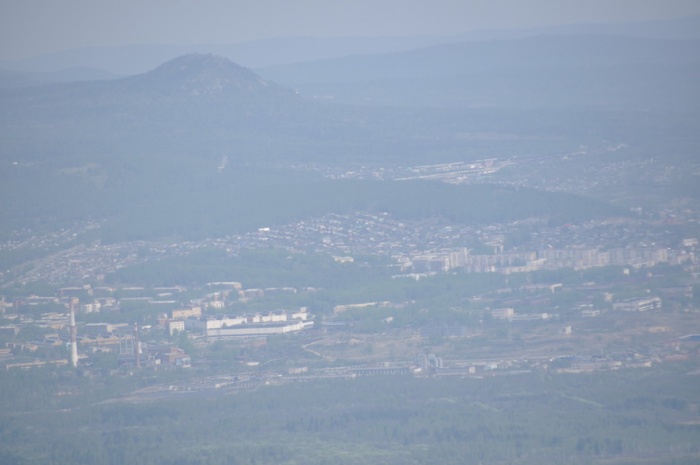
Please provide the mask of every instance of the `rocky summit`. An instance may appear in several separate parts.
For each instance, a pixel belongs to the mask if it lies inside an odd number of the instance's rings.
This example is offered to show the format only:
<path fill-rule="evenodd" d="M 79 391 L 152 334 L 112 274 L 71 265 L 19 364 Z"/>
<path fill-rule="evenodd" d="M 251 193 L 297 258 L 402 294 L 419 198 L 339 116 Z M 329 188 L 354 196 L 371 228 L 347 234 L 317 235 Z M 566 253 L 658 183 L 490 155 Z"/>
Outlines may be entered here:
<path fill-rule="evenodd" d="M 258 93 L 268 91 L 276 91 L 284 93 L 285 89 L 264 80 L 252 71 L 233 62 L 224 57 L 210 54 L 189 54 L 171 60 L 146 73 L 126 79 L 127 85 L 142 90 L 151 89 L 175 95 L 200 96 L 250 93 Z"/>

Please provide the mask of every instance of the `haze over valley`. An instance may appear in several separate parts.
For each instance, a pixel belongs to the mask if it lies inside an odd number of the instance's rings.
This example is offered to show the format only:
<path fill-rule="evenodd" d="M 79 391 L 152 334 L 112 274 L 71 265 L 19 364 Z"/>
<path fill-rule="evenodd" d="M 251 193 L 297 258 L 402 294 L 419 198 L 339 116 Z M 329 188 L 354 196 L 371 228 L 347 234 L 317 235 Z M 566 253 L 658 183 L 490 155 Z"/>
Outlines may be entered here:
<path fill-rule="evenodd" d="M 223 463 L 442 463 L 649 463 L 696 463 L 699 457 L 700 288 L 697 252 L 700 238 L 700 39 L 695 18 L 479 30 L 457 35 L 260 39 L 229 45 L 137 45 L 82 48 L 0 61 L 0 419 L 0 463 Z"/>

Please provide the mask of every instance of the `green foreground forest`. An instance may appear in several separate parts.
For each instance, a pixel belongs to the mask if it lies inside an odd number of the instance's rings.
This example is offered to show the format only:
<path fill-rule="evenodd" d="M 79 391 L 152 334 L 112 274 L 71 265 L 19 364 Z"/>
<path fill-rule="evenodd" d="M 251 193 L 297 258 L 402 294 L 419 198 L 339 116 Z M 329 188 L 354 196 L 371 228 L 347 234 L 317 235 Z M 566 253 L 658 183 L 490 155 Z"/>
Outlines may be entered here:
<path fill-rule="evenodd" d="M 103 385 L 86 378 L 76 378 L 68 371 L 3 372 L 0 376 L 2 411 L 0 425 L 0 464 L 178 464 L 182 465 L 253 464 L 532 464 L 555 463 L 590 464 L 692 464 L 700 461 L 700 376 L 688 372 L 697 368 L 680 363 L 657 368 L 569 375 L 537 373 L 482 378 L 417 378 L 406 376 L 384 376 L 299 382 L 277 386 L 265 386 L 255 390 L 201 393 L 173 392 L 158 400 L 129 404 L 124 397 L 105 398 L 155 382 L 150 374 L 108 378 Z"/>

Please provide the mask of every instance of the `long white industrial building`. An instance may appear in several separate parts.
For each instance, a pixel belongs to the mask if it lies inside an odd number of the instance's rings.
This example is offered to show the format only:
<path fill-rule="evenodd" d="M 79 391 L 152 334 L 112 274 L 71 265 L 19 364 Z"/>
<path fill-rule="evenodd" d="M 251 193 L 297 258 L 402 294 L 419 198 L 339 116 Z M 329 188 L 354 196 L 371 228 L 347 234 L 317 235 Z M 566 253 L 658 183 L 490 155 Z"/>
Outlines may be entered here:
<path fill-rule="evenodd" d="M 268 323 L 239 325 L 231 327 L 207 328 L 204 332 L 205 336 L 214 338 L 221 337 L 240 337 L 261 336 L 277 334 L 281 334 L 298 331 L 313 327 L 314 321 L 303 321 L 299 320 L 282 323 Z"/>
<path fill-rule="evenodd" d="M 201 332 L 207 337 L 252 336 L 276 334 L 298 331 L 313 326 L 313 321 L 308 321 L 308 314 L 305 307 L 296 312 L 278 311 L 274 312 L 243 315 L 190 318 L 184 321 L 185 329 L 189 331 L 196 331 Z"/>

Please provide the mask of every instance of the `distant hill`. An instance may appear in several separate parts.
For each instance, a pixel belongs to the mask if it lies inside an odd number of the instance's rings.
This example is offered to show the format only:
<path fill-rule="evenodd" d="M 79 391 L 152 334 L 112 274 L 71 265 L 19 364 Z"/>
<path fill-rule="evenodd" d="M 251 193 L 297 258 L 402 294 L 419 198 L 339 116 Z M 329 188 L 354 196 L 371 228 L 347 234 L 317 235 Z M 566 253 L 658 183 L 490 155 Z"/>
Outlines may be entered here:
<path fill-rule="evenodd" d="M 86 152 L 128 152 L 137 147 L 171 151 L 196 150 L 205 152 L 238 136 L 249 137 L 251 132 L 258 132 L 266 127 L 271 130 L 284 124 L 301 111 L 297 107 L 303 103 L 293 91 L 262 79 L 251 71 L 219 56 L 194 54 L 180 57 L 165 63 L 148 73 L 114 80 L 53 84 L 0 91 L 0 132 L 5 138 L 7 153 L 15 153 L 18 158 L 45 159 L 48 153 L 65 151 L 74 157 Z"/>
<path fill-rule="evenodd" d="M 691 109 L 700 106 L 700 88 L 695 84 L 700 78 L 700 40 L 674 40 L 604 35 L 544 35 L 524 39 L 444 44 L 407 52 L 349 57 L 265 68 L 258 70 L 264 77 L 294 88 L 306 96 L 343 103 L 368 105 L 435 106 L 477 108 L 597 108 L 646 110 L 650 108 Z"/>
<path fill-rule="evenodd" d="M 0 90 L 0 140 L 4 141 L 0 162 L 0 197 L 10 200 L 0 203 L 0 233 L 27 227 L 53 229 L 73 222 L 99 219 L 104 222 L 98 238 L 115 240 L 163 237 L 208 237 L 228 234 L 335 211 L 368 210 L 391 211 L 400 217 L 445 217 L 460 221 L 508 221 L 536 215 L 566 222 L 618 212 L 597 201 L 566 194 L 485 186 L 449 186 L 428 182 L 337 181 L 321 177 L 327 167 L 379 166 L 429 164 L 502 156 L 552 153 L 606 140 L 627 142 L 655 140 L 667 150 L 674 138 L 662 138 L 670 127 L 685 144 L 697 137 L 692 118 L 681 112 L 671 119 L 652 113 L 611 112 L 606 109 L 574 107 L 552 110 L 545 99 L 526 109 L 451 108 L 437 105 L 407 108 L 336 105 L 309 99 L 221 56 L 191 53 L 165 63 L 144 74 L 113 80 L 68 83 Z M 534 55 L 520 58 L 534 72 L 550 73 L 543 63 L 571 49 L 545 40 L 539 61 Z M 434 55 L 433 67 L 454 56 L 454 50 L 442 49 L 445 53 Z M 575 74 L 558 88 L 570 92 L 579 82 Z M 606 64 L 619 52 L 607 51 L 594 59 Z M 504 92 L 500 82 L 489 79 L 494 91 Z M 531 91 L 529 85 L 521 85 L 513 95 Z M 408 71 L 422 63 L 403 63 Z M 585 60 L 580 46 L 576 60 Z M 486 70 L 493 58 L 482 59 Z M 667 62 L 679 59 L 668 55 Z M 487 134 L 486 138 L 469 136 Z"/>
<path fill-rule="evenodd" d="M 435 45 L 470 41 L 513 40 L 542 35 L 596 34 L 682 40 L 700 40 L 700 16 L 670 20 L 618 23 L 585 23 L 523 29 L 503 29 L 477 30 L 454 36 L 355 37 L 285 37 L 260 40 L 234 44 L 152 45 L 134 45 L 115 47 L 91 47 L 68 50 L 20 60 L 0 61 L 0 68 L 30 72 L 52 73 L 74 68 L 91 68 L 100 69 L 114 75 L 130 75 L 142 73 L 174 57 L 194 53 L 213 53 L 224 56 L 247 67 L 255 69 L 277 65 L 316 61 L 351 56 L 403 52 Z"/>
<path fill-rule="evenodd" d="M 119 94 L 120 98 L 140 97 L 146 94 L 173 97 L 200 97 L 211 95 L 242 96 L 252 94 L 273 93 L 280 96 L 293 94 L 292 92 L 265 80 L 252 71 L 236 64 L 223 57 L 211 54 L 189 54 L 171 60 L 160 65 L 151 71 L 137 75 L 114 79 L 94 79 L 84 82 L 46 83 L 42 90 L 28 89 L 19 92 L 18 97 L 23 98 L 34 93 L 45 96 L 52 94 L 58 96 L 67 94 L 91 96 L 98 94 L 103 96 Z M 69 80 L 70 76 L 67 72 L 61 79 Z M 95 77 L 104 76 L 95 71 Z"/>
<path fill-rule="evenodd" d="M 700 39 L 700 16 L 689 17 L 666 20 L 658 20 L 614 23 L 578 23 L 562 25 L 520 29 L 503 29 L 481 30 L 472 31 L 458 36 L 459 41 L 476 41 L 514 39 L 519 39 L 541 35 L 560 35 L 585 34 L 629 36 L 634 37 L 679 40 L 695 40 Z"/>
<path fill-rule="evenodd" d="M 486 71 L 530 69 L 559 69 L 574 66 L 582 68 L 646 64 L 673 65 L 699 61 L 700 40 L 671 40 L 602 35 L 544 35 L 518 40 L 498 40 L 479 42 L 465 42 L 437 45 L 407 52 L 348 57 L 336 59 L 269 67 L 257 70 L 265 77 L 287 85 L 296 85 L 306 83 L 335 83 L 368 81 L 382 79 L 447 77 Z"/>
<path fill-rule="evenodd" d="M 0 67 L 27 72 L 55 72 L 65 69 L 89 66 L 122 75 L 133 75 L 145 72 L 174 57 L 196 53 L 212 53 L 226 57 L 235 62 L 250 68 L 347 56 L 404 51 L 436 44 L 460 40 L 439 36 L 411 36 L 407 37 L 348 37 L 326 38 L 300 37 L 273 38 L 234 44 L 154 45 L 134 45 L 114 47 L 89 47 L 58 52 L 20 60 L 0 61 Z"/>
<path fill-rule="evenodd" d="M 116 83 L 124 92 L 150 92 L 163 95 L 196 97 L 201 96 L 240 96 L 255 94 L 272 93 L 278 96 L 290 96 L 291 92 L 261 78 L 253 72 L 223 57 L 210 54 L 189 54 L 169 61 L 147 73 L 122 79 Z"/>
<path fill-rule="evenodd" d="M 51 121 L 53 125 L 61 126 L 70 121 L 74 124 L 83 124 L 87 127 L 112 126 L 114 118 L 120 118 L 128 127 L 129 121 L 138 120 L 148 125 L 182 117 L 186 120 L 195 116 L 194 107 L 183 113 L 182 104 L 208 105 L 206 112 L 215 114 L 227 108 L 226 117 L 231 118 L 251 113 L 264 114 L 269 111 L 277 112 L 281 106 L 300 100 L 293 91 L 262 79 L 255 73 L 220 56 L 200 54 L 190 54 L 171 60 L 144 74 L 111 80 L 62 83 L 21 88 L 5 91 L 0 90 L 0 101 L 6 111 L 0 114 L 9 117 L 4 122 L 5 130 L 16 124 L 27 124 L 33 121 Z M 171 105 L 180 105 L 176 111 Z M 6 110 L 13 109 L 11 116 Z"/>

